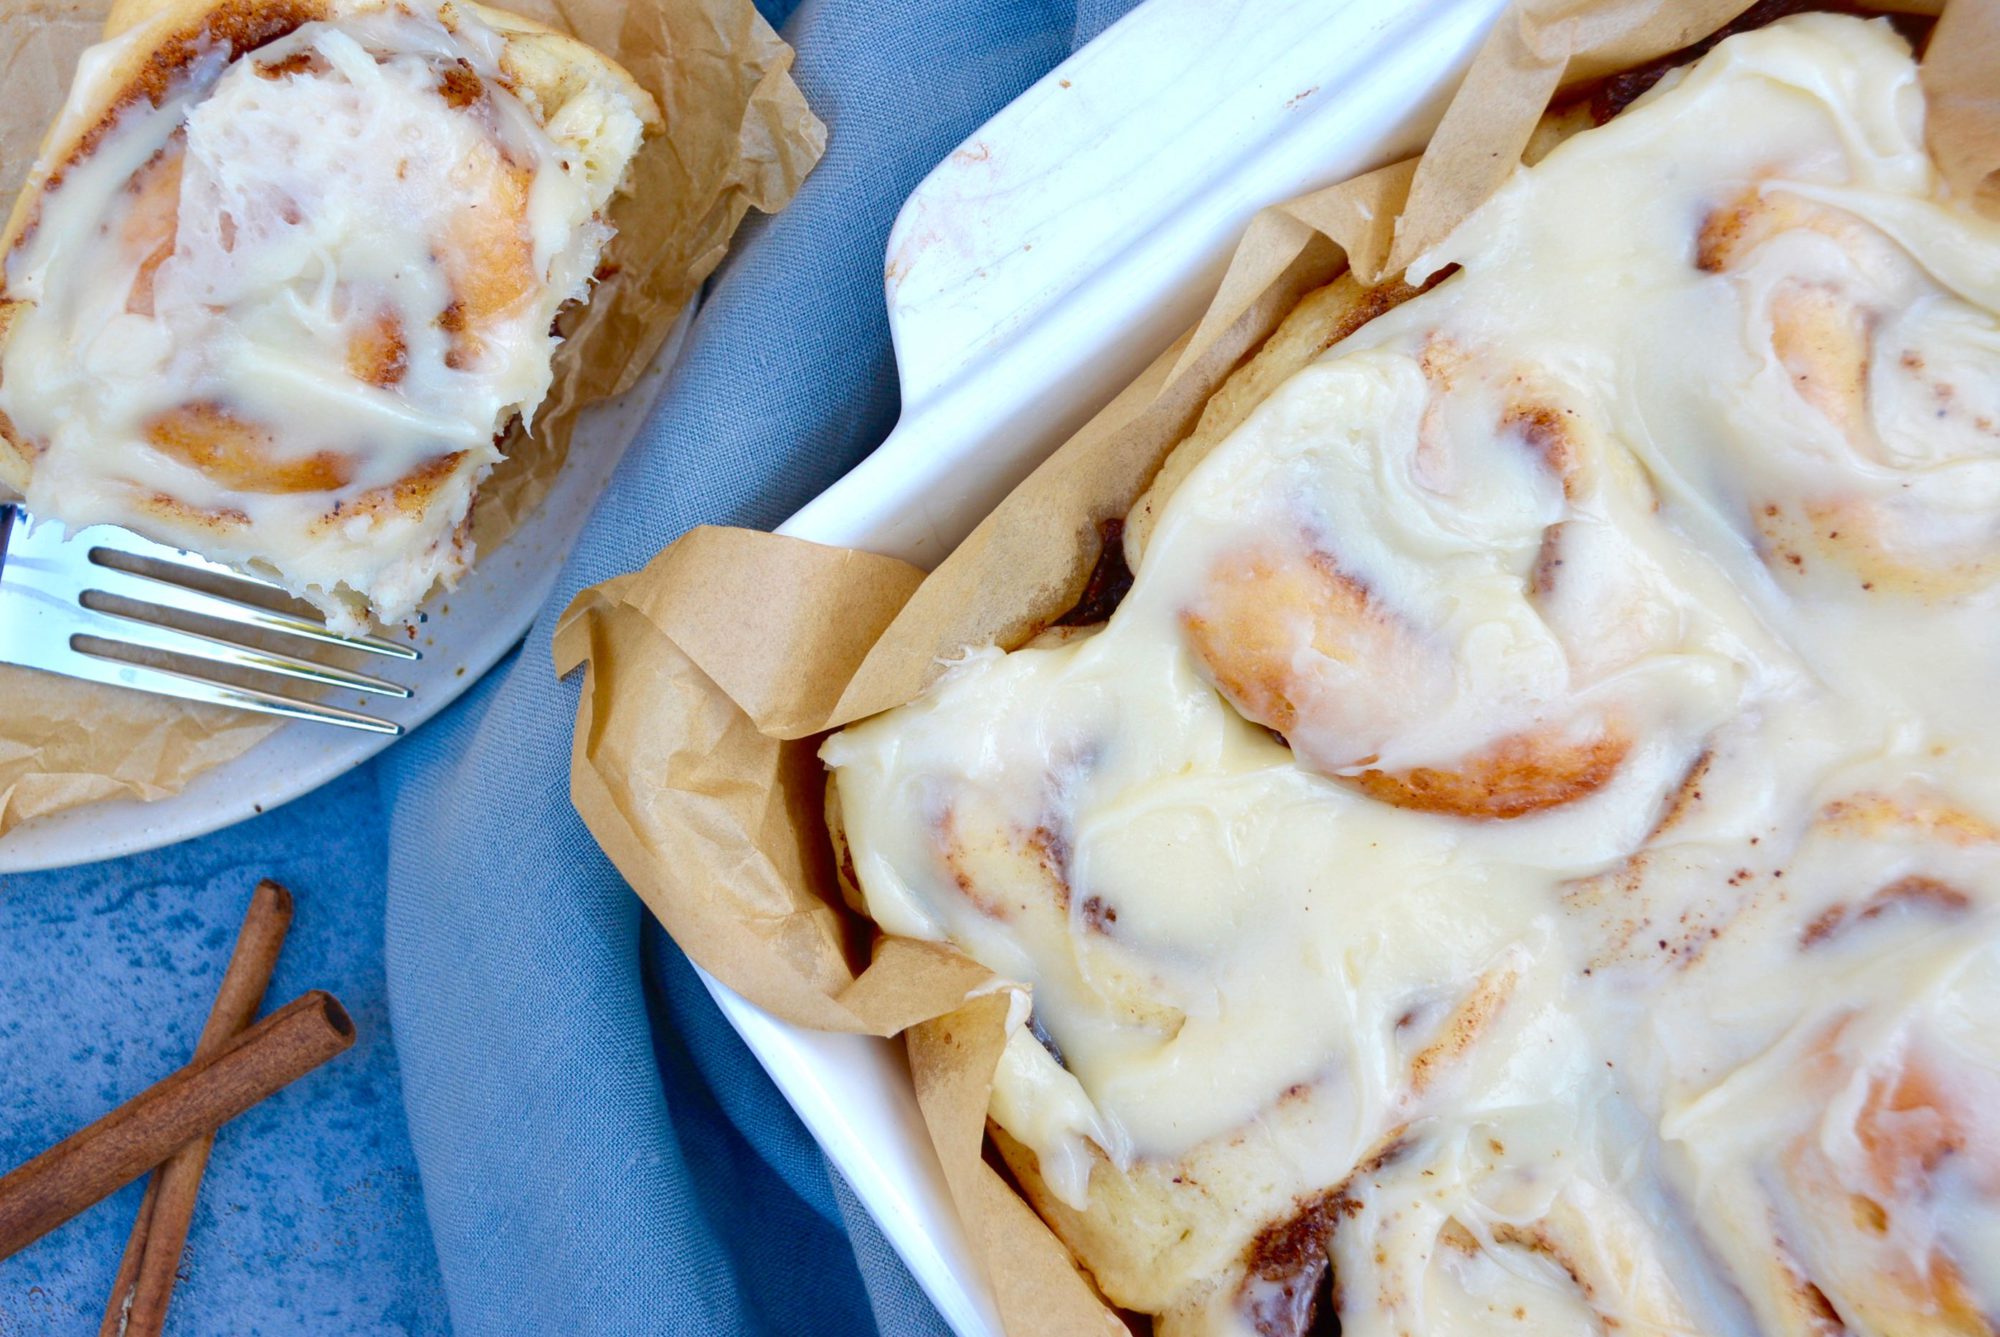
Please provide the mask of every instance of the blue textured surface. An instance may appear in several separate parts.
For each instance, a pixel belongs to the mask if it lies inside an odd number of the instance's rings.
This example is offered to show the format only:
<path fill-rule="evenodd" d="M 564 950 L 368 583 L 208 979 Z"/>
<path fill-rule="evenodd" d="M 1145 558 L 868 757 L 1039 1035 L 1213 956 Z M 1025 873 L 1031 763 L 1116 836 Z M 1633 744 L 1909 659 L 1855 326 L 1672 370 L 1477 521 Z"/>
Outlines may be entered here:
<path fill-rule="evenodd" d="M 445 1332 L 449 1327 L 399 1095 L 380 945 L 384 861 L 374 774 L 365 770 L 252 823 L 168 850 L 58 875 L 6 879 L 0 890 L 0 1169 L 24 1160 L 167 1074 L 192 1052 L 255 881 L 269 875 L 298 890 L 295 919 L 268 996 L 274 1005 L 315 986 L 332 990 L 353 1014 L 360 1035 L 355 1049 L 231 1123 L 218 1138 L 193 1222 L 169 1325 L 175 1333 Z M 0 1265 L 0 1337 L 95 1331 L 142 1190 L 135 1184 Z"/>
<path fill-rule="evenodd" d="M 553 619 L 576 589 L 637 565 L 694 523 L 774 524 L 850 469 L 892 426 L 898 405 L 881 288 L 881 259 L 893 214 L 930 166 L 1027 85 L 1127 7 L 1130 0 L 805 0 L 789 23 L 801 86 L 832 132 L 827 157 L 785 214 L 748 223 L 697 319 L 681 362 L 524 645 L 457 705 L 354 777 L 235 829 L 152 855 L 0 885 L 0 1164 L 21 1160 L 171 1069 L 191 1047 L 252 883 L 266 873 L 294 885 L 301 905 L 272 998 L 325 986 L 347 1001 L 362 1029 L 357 1050 L 231 1126 L 217 1147 L 170 1326 L 174 1333 L 441 1332 L 484 1333 L 920 1333 L 940 1331 L 937 1316 L 674 950 L 591 842 L 568 803 L 567 768 L 577 685 L 553 681 L 548 650 Z M 0 1336 L 84 1330 L 100 1310 L 139 1192 L 134 1187 L 0 1266 Z"/>

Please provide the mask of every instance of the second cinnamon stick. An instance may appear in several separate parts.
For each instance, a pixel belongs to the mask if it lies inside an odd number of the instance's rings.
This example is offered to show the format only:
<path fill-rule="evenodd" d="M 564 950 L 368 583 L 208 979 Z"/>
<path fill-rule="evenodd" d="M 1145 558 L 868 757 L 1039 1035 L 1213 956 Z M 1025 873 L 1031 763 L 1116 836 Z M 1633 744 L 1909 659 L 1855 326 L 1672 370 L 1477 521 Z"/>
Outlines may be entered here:
<path fill-rule="evenodd" d="M 213 1138 L 213 1132 L 181 1147 L 156 1171 L 141 1201 L 100 1329 L 100 1337 L 161 1332 Z M 262 879 L 254 890 L 223 978 L 192 1055 L 197 1061 L 213 1057 L 254 1022 L 293 917 L 293 899 L 289 890 L 271 879 Z"/>
<path fill-rule="evenodd" d="M 354 1024 L 336 999 L 322 991 L 311 991 L 268 1016 L 212 1058 L 191 1063 L 0 1180 L 0 1258 L 7 1257 L 168 1158 L 178 1147 L 218 1127 L 353 1044 Z"/>

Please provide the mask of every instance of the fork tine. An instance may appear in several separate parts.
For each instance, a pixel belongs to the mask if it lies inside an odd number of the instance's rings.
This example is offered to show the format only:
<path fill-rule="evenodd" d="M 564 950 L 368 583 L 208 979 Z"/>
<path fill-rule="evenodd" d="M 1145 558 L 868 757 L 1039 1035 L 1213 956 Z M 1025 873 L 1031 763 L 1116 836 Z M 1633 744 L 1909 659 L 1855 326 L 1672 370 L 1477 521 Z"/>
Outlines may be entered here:
<path fill-rule="evenodd" d="M 227 665 L 314 682 L 329 687 L 409 697 L 409 689 L 370 676 L 147 621 L 145 605 L 178 609 L 235 624 L 289 632 L 331 644 L 416 659 L 416 652 L 383 640 L 372 645 L 335 635 L 316 623 L 254 608 L 177 584 L 171 577 L 127 572 L 101 563 L 106 551 L 128 552 L 183 568 L 220 569 L 107 526 L 91 527 L 62 540 L 52 526 L 32 526 L 17 506 L 0 505 L 0 652 L 0 662 L 182 699 L 395 736 L 404 732 L 399 724 L 348 709 L 306 701 L 206 677 L 202 669 L 158 667 L 121 658 L 119 646 L 157 649 L 201 663 Z M 142 604 L 137 614 L 82 602 L 91 591 Z"/>
<path fill-rule="evenodd" d="M 401 698 L 409 697 L 409 689 L 379 678 L 270 651 L 256 649 L 197 632 L 164 626 L 114 609 L 86 604 L 84 608 L 114 622 L 96 634 L 103 640 L 168 652 L 213 663 L 267 672 L 304 681 Z"/>
<path fill-rule="evenodd" d="M 163 575 L 131 571 L 104 564 L 99 557 L 101 546 L 89 550 L 94 569 L 89 581 L 91 587 L 105 593 L 246 626 L 394 658 L 414 660 L 422 657 L 417 649 L 374 636 L 347 637 L 331 631 L 322 624 L 293 614 L 272 611 L 184 586 Z M 224 576 L 236 576 L 233 571 L 206 562 L 197 569 L 212 570 Z M 139 554 L 153 559 L 155 554 L 148 552 Z M 108 551 L 126 552 L 123 546 Z M 156 558 L 171 563 L 175 558 Z M 245 583 L 267 584 L 254 580 Z"/>
<path fill-rule="evenodd" d="M 285 587 L 277 582 L 206 558 L 187 550 L 177 549 L 158 543 L 126 530 L 110 529 L 100 534 L 95 526 L 70 535 L 71 540 L 80 538 L 115 551 L 145 557 L 161 563 L 194 569 L 213 575 L 225 577 L 269 590 L 286 593 Z"/>
<path fill-rule="evenodd" d="M 394 736 L 404 732 L 399 724 L 340 708 L 299 701 L 259 690 L 212 681 L 178 671 L 127 662 L 77 650 L 62 670 L 66 675 L 188 700 L 234 707 L 255 712 L 334 725 Z"/>

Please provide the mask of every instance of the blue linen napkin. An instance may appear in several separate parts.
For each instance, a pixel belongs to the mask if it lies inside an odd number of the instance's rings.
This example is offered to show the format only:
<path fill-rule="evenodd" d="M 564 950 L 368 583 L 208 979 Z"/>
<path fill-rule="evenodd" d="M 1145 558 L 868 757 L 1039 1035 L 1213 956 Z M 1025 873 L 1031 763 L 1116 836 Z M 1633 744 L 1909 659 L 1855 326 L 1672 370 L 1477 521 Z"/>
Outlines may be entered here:
<path fill-rule="evenodd" d="M 209 1177 L 172 1323 L 174 1332 L 439 1331 L 446 1297 L 452 1326 L 465 1333 L 922 1333 L 943 1331 L 937 1315 L 674 949 L 592 843 L 568 802 L 569 743 L 577 686 L 553 680 L 548 643 L 555 617 L 579 588 L 635 567 L 695 523 L 772 526 L 856 464 L 891 428 L 899 405 L 882 295 L 883 248 L 897 208 L 930 167 L 1004 104 L 1129 7 L 1133 0 L 810 0 L 761 6 L 798 49 L 797 80 L 831 130 L 827 155 L 786 213 L 750 220 L 712 286 L 679 365 L 521 649 L 450 710 L 356 776 L 228 833 L 78 872 L 12 879 L 0 891 L 0 1163 L 13 1164 L 171 1068 L 191 1044 L 251 882 L 270 871 L 301 890 L 301 913 L 273 999 L 316 983 L 341 992 L 364 1027 L 361 1048 L 225 1133 Z M 0 1266 L 0 1337 L 71 1328 L 100 1307 L 138 1195 L 136 1188 Z M 385 959 L 372 950 L 386 880 Z M 408 1141 L 393 1099 L 399 1065 Z"/>

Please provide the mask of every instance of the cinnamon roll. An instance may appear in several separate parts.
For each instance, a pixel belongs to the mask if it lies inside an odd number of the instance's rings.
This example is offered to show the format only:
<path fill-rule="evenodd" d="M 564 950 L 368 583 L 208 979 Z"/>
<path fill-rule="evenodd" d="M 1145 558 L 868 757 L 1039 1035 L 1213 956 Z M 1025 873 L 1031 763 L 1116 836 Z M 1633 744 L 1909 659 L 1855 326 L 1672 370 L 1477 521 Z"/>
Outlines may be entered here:
<path fill-rule="evenodd" d="M 173 0 L 120 6 L 104 43 L 88 52 L 0 243 L 0 482 L 24 495 L 34 513 L 75 527 L 109 521 L 281 580 L 344 629 L 405 618 L 436 581 L 451 582 L 472 557 L 466 515 L 510 422 L 531 415 L 551 385 L 552 321 L 564 304 L 584 298 L 611 228 L 606 211 L 657 108 L 626 72 L 579 42 L 500 11 L 457 0 Z"/>
<path fill-rule="evenodd" d="M 1766 359 L 1746 397 L 1747 417 L 1764 431 L 1786 424 L 1741 481 L 1762 555 L 1781 579 L 1811 583 L 1822 570 L 1847 591 L 1941 600 L 1977 591 L 2000 571 L 1993 517 L 2000 476 L 2000 392 L 1988 373 L 2000 336 L 1991 311 L 2000 291 L 1991 274 L 1957 257 L 1993 245 L 1997 230 L 1977 217 L 1923 216 L 1928 227 L 1909 228 L 1910 212 L 1902 201 L 1862 187 L 1816 188 L 1761 182 L 1713 210 L 1701 230 L 1695 264 L 1741 292 L 1746 342 Z"/>
<path fill-rule="evenodd" d="M 1382 376 L 1402 403 L 1370 405 L 1357 420 L 1388 427 L 1350 455 L 1329 450 L 1306 488 L 1295 489 L 1222 551 L 1181 616 L 1197 663 L 1242 715 L 1283 735 L 1305 763 L 1394 806 L 1482 819 L 1509 819 L 1575 802 L 1608 785 L 1631 753 L 1644 709 L 1617 684 L 1621 673 L 1670 648 L 1678 628 L 1660 615 L 1644 554 L 1625 551 L 1610 517 L 1619 507 L 1651 506 L 1643 477 L 1625 477 L 1626 497 L 1603 495 L 1605 459 L 1590 412 L 1528 370 L 1431 330 L 1414 357 L 1342 370 Z M 1326 384 L 1312 398 L 1323 403 L 1341 392 Z"/>
<path fill-rule="evenodd" d="M 1683 964 L 1654 993 L 1668 1039 L 1654 1048 L 1666 1166 L 1710 1246 L 1765 1333 L 1988 1333 L 1995 1329 L 1994 1228 L 2000 1224 L 2000 1160 L 1994 1126 L 2000 1059 L 1987 1019 L 2000 991 L 2000 838 L 1987 820 L 1907 784 L 1898 792 L 1858 792 L 1830 802 L 1811 818 L 1783 863 L 1783 880 L 1748 879 L 1734 918 L 1698 960 Z"/>

